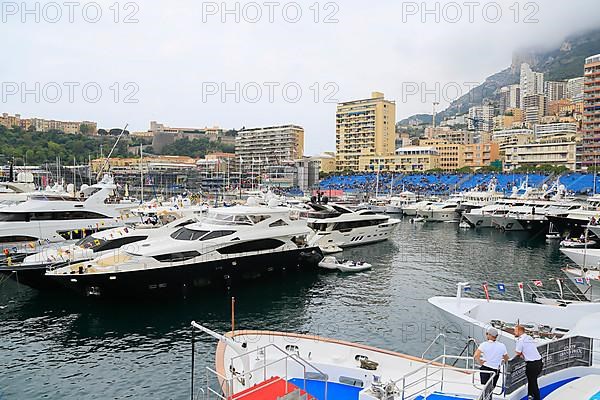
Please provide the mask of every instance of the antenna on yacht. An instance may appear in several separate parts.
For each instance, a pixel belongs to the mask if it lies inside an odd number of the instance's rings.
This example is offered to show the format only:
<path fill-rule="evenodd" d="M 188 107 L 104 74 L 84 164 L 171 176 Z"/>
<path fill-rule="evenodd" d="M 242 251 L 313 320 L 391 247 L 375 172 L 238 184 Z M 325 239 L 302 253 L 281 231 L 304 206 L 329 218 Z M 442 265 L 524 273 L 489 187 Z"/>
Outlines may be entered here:
<path fill-rule="evenodd" d="M 231 300 L 231 327 L 232 337 L 234 337 L 235 327 L 235 297 L 232 297 Z"/>
<path fill-rule="evenodd" d="M 126 130 L 128 126 L 128 124 L 126 124 L 117 138 L 117 139 L 111 149 L 104 162 L 97 175 L 96 180 L 99 181 L 104 169 L 108 163 L 112 154 Z"/>

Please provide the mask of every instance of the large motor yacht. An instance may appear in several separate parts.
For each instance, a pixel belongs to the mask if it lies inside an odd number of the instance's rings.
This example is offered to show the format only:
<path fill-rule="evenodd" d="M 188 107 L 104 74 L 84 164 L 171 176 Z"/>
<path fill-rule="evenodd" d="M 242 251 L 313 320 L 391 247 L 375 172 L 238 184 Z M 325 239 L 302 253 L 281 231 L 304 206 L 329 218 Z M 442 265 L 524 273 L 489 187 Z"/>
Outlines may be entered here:
<path fill-rule="evenodd" d="M 315 233 L 310 240 L 310 244 L 324 248 L 332 246 L 347 247 L 362 245 L 387 240 L 394 228 L 401 222 L 397 219 L 393 219 L 386 215 L 378 214 L 369 210 L 363 210 L 353 211 L 348 208 L 338 204 L 311 204 L 315 212 L 308 213 L 307 224 Z"/>
<path fill-rule="evenodd" d="M 127 250 L 97 258 L 93 261 L 74 264 L 46 272 L 47 275 L 81 294 L 90 296 L 115 297 L 155 294 L 184 294 L 195 289 L 213 285 L 229 286 L 238 281 L 274 275 L 305 268 L 315 268 L 322 257 L 319 247 L 306 245 L 311 232 L 303 221 L 290 219 L 289 208 L 248 205 L 211 209 L 201 222 L 184 226 L 170 234 L 136 243 L 135 251 Z"/>
<path fill-rule="evenodd" d="M 458 221 L 460 217 L 459 208 L 463 199 L 463 194 L 455 194 L 445 201 L 431 204 L 421 208 L 417 211 L 417 215 L 427 221 L 432 222 L 453 222 Z"/>
<path fill-rule="evenodd" d="M 389 197 L 389 204 L 385 208 L 385 212 L 388 214 L 402 214 L 404 209 L 411 205 L 415 204 L 417 201 L 417 196 L 413 193 L 408 191 L 404 191 L 397 196 Z"/>
<path fill-rule="evenodd" d="M 20 262 L 14 262 L 10 257 L 5 265 L 0 265 L 0 273 L 7 275 L 22 284 L 38 289 L 54 289 L 62 287 L 55 281 L 45 276 L 45 272 L 49 269 L 53 269 L 76 263 L 87 261 L 108 254 L 113 254 L 123 248 L 134 252 L 136 248 L 136 243 L 151 238 L 167 235 L 182 227 L 199 221 L 198 217 L 184 212 L 179 213 L 162 214 L 156 223 L 143 223 L 96 232 L 72 244 L 48 247 L 37 253 L 28 255 Z"/>
<path fill-rule="evenodd" d="M 121 226 L 134 217 L 129 211 L 134 205 L 106 204 L 116 188 L 112 178 L 106 176 L 102 181 L 94 185 L 82 188 L 83 198 L 56 194 L 49 196 L 43 193 L 31 195 L 28 200 L 15 205 L 0 209 L 0 248 L 4 254 L 13 256 L 25 253 L 31 254 L 40 251 L 37 246 L 79 239 L 90 233 Z"/>

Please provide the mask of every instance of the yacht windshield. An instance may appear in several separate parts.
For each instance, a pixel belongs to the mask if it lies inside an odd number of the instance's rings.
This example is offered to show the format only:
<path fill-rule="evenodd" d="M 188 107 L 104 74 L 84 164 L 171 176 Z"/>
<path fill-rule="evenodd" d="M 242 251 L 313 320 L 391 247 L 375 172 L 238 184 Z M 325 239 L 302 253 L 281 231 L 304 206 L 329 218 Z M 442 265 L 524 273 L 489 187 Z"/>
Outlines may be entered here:
<path fill-rule="evenodd" d="M 179 240 L 184 240 L 189 241 L 198 240 L 210 231 L 200 231 L 189 229 L 185 227 L 182 227 L 170 235 L 172 239 Z"/>
<path fill-rule="evenodd" d="M 253 222 L 249 219 L 247 215 L 241 215 L 214 213 L 209 213 L 206 218 L 206 222 L 221 225 L 253 225 Z"/>
<path fill-rule="evenodd" d="M 79 240 L 76 244 L 78 246 L 85 249 L 90 249 L 94 250 L 100 247 L 108 241 L 104 239 L 97 238 L 93 236 L 88 236 Z"/>

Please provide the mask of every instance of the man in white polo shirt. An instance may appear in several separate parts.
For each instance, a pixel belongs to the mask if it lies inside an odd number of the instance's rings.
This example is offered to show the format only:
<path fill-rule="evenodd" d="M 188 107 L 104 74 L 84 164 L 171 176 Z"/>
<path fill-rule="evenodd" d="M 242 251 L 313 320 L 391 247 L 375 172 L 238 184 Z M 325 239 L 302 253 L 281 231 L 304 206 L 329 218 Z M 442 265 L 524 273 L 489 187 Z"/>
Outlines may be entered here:
<path fill-rule="evenodd" d="M 541 373 L 543 367 L 542 358 L 537 348 L 537 344 L 533 338 L 525 333 L 524 327 L 520 325 L 516 325 L 514 335 L 517 339 L 516 346 L 516 355 L 523 358 L 526 363 L 526 375 L 528 382 L 528 399 L 537 400 L 541 400 L 538 382 L 538 377 Z"/>
<path fill-rule="evenodd" d="M 486 332 L 487 341 L 480 344 L 474 355 L 475 361 L 481 365 L 480 370 L 485 372 L 480 372 L 480 380 L 482 385 L 486 384 L 492 376 L 491 372 L 494 372 L 493 385 L 495 388 L 499 378 L 500 372 L 500 366 L 504 360 L 504 362 L 508 361 L 508 355 L 506 347 L 504 344 L 497 341 L 498 333 L 497 329 L 490 327 Z"/>

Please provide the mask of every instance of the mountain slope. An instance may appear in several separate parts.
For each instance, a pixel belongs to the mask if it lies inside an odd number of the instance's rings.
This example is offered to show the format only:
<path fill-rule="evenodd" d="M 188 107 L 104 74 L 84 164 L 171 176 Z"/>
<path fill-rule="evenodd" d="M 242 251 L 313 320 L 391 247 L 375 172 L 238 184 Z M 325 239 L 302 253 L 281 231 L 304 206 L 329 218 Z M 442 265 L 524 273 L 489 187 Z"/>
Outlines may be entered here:
<path fill-rule="evenodd" d="M 524 62 L 529 63 L 535 71 L 544 72 L 546 80 L 565 80 L 583 75 L 583 65 L 586 57 L 600 53 L 600 29 L 572 35 L 566 38 L 560 47 L 547 51 L 535 49 L 519 50 L 514 53 L 511 66 L 487 78 L 484 83 L 474 88 L 468 93 L 453 101 L 448 108 L 437 115 L 436 122 L 438 123 L 449 117 L 467 112 L 470 107 L 483 104 L 485 101 L 498 102 L 499 98 L 499 89 L 504 86 L 519 82 L 520 65 Z M 416 119 L 431 122 L 431 115 L 418 114 L 400 121 L 398 125 L 406 125 L 409 120 Z"/>

